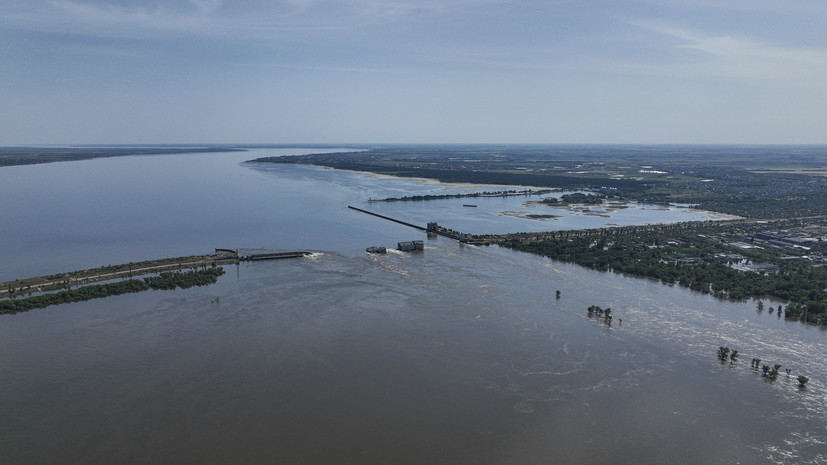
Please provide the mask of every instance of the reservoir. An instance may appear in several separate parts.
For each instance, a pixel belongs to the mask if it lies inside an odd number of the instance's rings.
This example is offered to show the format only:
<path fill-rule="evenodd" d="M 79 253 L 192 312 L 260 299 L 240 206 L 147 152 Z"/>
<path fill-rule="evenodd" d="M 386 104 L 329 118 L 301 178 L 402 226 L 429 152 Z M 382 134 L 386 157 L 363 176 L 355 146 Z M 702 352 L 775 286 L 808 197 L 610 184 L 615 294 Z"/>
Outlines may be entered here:
<path fill-rule="evenodd" d="M 827 462 L 827 366 L 827 332 L 756 309 L 756 302 L 731 302 L 642 279 L 594 271 L 496 247 L 466 246 L 445 238 L 427 239 L 423 232 L 346 208 L 352 205 L 423 226 L 429 221 L 469 233 L 533 231 L 708 218 L 710 213 L 639 205 L 601 215 L 553 210 L 558 219 L 536 220 L 502 212 L 534 212 L 524 198 L 474 198 L 477 208 L 463 208 L 464 199 L 380 203 L 368 199 L 464 191 L 466 187 L 299 166 L 243 163 L 253 158 L 311 150 L 257 149 L 248 152 L 129 157 L 0 168 L 0 281 L 147 259 L 208 253 L 219 247 L 258 251 L 309 250 L 307 258 L 232 264 L 215 285 L 184 290 L 147 292 L 0 316 L 0 456 L 3 464 L 204 463 L 452 463 L 507 464 L 590 463 L 649 464 L 822 464 Z M 793 376 L 766 382 L 748 363 L 754 357 L 792 369 Z M 425 240 L 425 251 L 413 254 L 391 250 L 399 241 Z M 613 325 L 586 315 L 589 305 L 613 308 Z M 715 356 L 720 345 L 739 350 L 741 361 L 721 363 Z M 363 251 L 370 245 L 388 246 L 388 254 L 370 255 Z M 797 388 L 796 373 L 811 378 L 806 390 Z"/>

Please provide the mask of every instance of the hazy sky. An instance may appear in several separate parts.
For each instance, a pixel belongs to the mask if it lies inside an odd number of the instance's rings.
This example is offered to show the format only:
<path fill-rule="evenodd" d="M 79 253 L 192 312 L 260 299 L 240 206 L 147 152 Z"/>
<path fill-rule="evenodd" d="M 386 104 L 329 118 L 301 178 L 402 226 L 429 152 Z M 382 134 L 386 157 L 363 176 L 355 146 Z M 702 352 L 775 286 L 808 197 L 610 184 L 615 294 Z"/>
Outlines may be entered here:
<path fill-rule="evenodd" d="M 1 0 L 0 5 L 0 145 L 62 143 L 340 143 L 355 142 L 652 143 L 827 143 L 827 0 L 579 0 Z"/>

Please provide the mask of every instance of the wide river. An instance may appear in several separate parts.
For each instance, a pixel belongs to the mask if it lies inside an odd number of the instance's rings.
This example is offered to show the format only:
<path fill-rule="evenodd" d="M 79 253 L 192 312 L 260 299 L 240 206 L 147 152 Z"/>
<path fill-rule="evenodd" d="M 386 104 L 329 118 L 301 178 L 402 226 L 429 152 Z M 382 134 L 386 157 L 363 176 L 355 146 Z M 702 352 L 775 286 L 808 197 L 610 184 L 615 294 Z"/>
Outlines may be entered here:
<path fill-rule="evenodd" d="M 0 168 L 0 281 L 118 263 L 212 252 L 215 247 L 254 250 L 311 250 L 309 258 L 229 265 L 216 285 L 186 290 L 153 291 L 0 316 L 0 464 L 214 464 L 237 463 L 298 464 L 827 464 L 827 331 L 756 311 L 756 302 L 731 302 L 646 280 L 594 271 L 496 247 L 465 246 L 444 238 L 428 239 L 416 230 L 346 208 L 350 204 L 423 225 L 429 221 L 470 233 L 533 231 L 677 221 L 713 217 L 709 213 L 641 205 L 605 212 L 569 211 L 525 204 L 527 198 L 463 199 L 369 204 L 370 198 L 467 191 L 467 187 L 298 166 L 242 163 L 256 157 L 302 153 L 310 150 L 258 149 L 247 152 L 130 157 Z M 415 239 L 426 240 L 425 252 L 366 255 L 364 247 Z M 772 383 L 750 368 L 752 357 L 783 365 L 781 376 Z M 590 305 L 612 308 L 616 320 L 611 326 L 586 315 Z M 721 344 L 740 350 L 741 361 L 720 363 L 715 355 Z M 534 220 L 520 217 L 534 213 L 560 215 L 558 219 Z M 811 378 L 805 390 L 797 387 L 798 373 Z"/>

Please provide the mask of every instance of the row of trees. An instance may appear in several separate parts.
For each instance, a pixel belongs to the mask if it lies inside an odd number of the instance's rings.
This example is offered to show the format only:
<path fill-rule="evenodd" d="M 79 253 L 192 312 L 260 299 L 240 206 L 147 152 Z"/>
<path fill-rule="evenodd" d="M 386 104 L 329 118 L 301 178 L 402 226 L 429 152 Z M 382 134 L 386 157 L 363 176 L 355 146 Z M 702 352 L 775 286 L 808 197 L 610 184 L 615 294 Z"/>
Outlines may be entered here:
<path fill-rule="evenodd" d="M 751 365 L 752 370 L 757 370 L 760 366 L 762 373 L 762 377 L 769 381 L 775 381 L 779 375 L 779 371 L 783 365 L 779 364 L 775 364 L 771 367 L 766 364 L 761 365 L 761 359 L 756 358 L 752 358 Z M 730 350 L 730 348 L 725 346 L 720 346 L 718 352 L 718 359 L 724 364 L 729 359 L 731 366 L 736 362 L 739 355 L 738 350 Z M 803 389 L 809 381 L 808 377 L 800 375 L 795 378 L 799 382 L 799 387 Z M 788 377 L 791 375 L 791 369 L 786 369 L 785 371 Z"/>
<path fill-rule="evenodd" d="M 596 194 L 572 193 L 570 194 L 563 194 L 560 199 L 554 197 L 550 197 L 543 199 L 543 202 L 547 204 L 556 204 L 560 203 L 573 204 L 601 204 L 606 197 L 607 196 Z"/>
<path fill-rule="evenodd" d="M 604 309 L 596 305 L 592 305 L 587 308 L 588 315 L 590 318 L 595 317 L 601 319 L 605 323 L 610 326 L 613 319 L 612 312 L 611 308 L 606 308 Z"/>
<path fill-rule="evenodd" d="M 135 293 L 152 289 L 161 290 L 171 290 L 177 288 L 185 289 L 190 287 L 208 285 L 216 282 L 218 277 L 224 274 L 223 267 L 212 267 L 199 270 L 164 272 L 157 276 L 140 279 L 133 279 L 104 284 L 92 285 L 19 299 L 0 301 L 0 314 L 11 314 L 54 305 L 84 301 L 129 293 Z"/>
<path fill-rule="evenodd" d="M 206 268 L 199 270 L 194 270 L 183 272 L 163 272 L 156 276 L 142 279 L 148 284 L 150 288 L 160 290 L 172 290 L 176 288 L 180 288 L 184 289 L 196 286 L 201 286 L 215 283 L 218 277 L 225 273 L 222 267 L 216 267 Z"/>
<path fill-rule="evenodd" d="M 724 197 L 719 195 L 711 199 L 697 198 L 698 209 L 721 212 L 745 217 L 758 218 L 779 218 L 802 217 L 827 214 L 827 204 L 823 200 L 826 193 L 822 190 L 806 196 L 784 196 L 777 198 L 753 195 Z M 694 200 L 690 198 L 684 201 L 690 202 Z"/>
<path fill-rule="evenodd" d="M 372 200 L 370 201 L 379 202 L 408 201 L 418 201 L 448 199 L 485 197 L 500 197 L 520 195 L 540 195 L 552 192 L 550 189 L 536 190 L 525 189 L 523 190 L 505 190 L 489 192 L 458 193 L 454 194 L 428 194 L 397 197 L 391 197 L 382 199 Z"/>

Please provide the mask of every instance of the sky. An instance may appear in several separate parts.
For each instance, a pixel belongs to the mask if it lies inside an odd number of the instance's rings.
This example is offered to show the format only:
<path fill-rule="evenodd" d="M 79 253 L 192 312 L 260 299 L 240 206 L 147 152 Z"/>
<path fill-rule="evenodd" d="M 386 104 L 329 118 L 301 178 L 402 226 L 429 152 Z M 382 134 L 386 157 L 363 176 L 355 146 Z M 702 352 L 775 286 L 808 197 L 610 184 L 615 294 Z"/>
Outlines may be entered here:
<path fill-rule="evenodd" d="M 827 144 L 827 1 L 815 0 L 335 0 L 1 0 L 0 5 L 0 145 L 46 144 L 311 143 L 658 143 Z"/>

